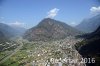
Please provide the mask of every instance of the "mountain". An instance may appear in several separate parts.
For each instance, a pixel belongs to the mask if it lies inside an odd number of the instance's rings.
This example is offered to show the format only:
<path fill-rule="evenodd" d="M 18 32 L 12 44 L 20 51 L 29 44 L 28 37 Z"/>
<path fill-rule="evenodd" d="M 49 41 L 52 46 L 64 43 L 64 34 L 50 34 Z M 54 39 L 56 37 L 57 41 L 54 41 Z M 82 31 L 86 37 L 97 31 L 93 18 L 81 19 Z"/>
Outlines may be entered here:
<path fill-rule="evenodd" d="M 15 28 L 6 24 L 2 23 L 0 23 L 0 39 L 4 38 L 4 37 L 8 39 L 13 38 L 11 37 L 19 36 L 17 35 L 21 34 L 21 29 L 19 28 Z M 20 30 L 19 31 L 19 29 L 20 29 Z M 24 30 L 23 29 L 23 31 L 24 31 Z"/>
<path fill-rule="evenodd" d="M 92 64 L 91 63 L 87 63 L 87 66 L 100 66 L 100 62 L 99 64 L 100 60 L 100 27 L 98 27 L 97 30 L 96 30 L 92 33 L 87 36 L 86 39 L 81 42 L 77 44 L 76 43 L 76 47 L 79 52 L 83 57 L 87 57 L 88 59 L 88 57 L 92 58 L 96 58 L 95 59 L 96 62 Z"/>
<path fill-rule="evenodd" d="M 53 40 L 62 39 L 68 36 L 74 36 L 79 34 L 82 32 L 79 32 L 79 31 L 64 23 L 50 18 L 46 18 L 42 20 L 37 26 L 30 29 L 26 31 L 23 37 L 23 38 L 27 39 L 31 41 L 38 40 L 43 40 L 44 41 L 49 40 Z"/>
<path fill-rule="evenodd" d="M 0 24 L 0 33 L 1 31 L 3 35 L 4 33 L 5 37 L 9 37 L 7 38 L 12 37 L 13 37 L 15 32 L 15 30 L 11 27 L 5 24 L 1 23 Z"/>
<path fill-rule="evenodd" d="M 0 43 L 2 43 L 6 41 L 7 41 L 7 40 L 4 34 L 0 31 Z"/>
<path fill-rule="evenodd" d="M 100 23 L 100 14 L 98 15 L 97 15 L 91 18 L 83 20 L 80 24 L 76 26 L 77 29 L 84 32 L 89 33 L 90 33 L 94 31 L 99 27 Z"/>
<path fill-rule="evenodd" d="M 14 36 L 13 32 L 14 34 L 14 29 L 7 25 L 2 23 L 0 23 L 0 43 L 4 43 L 4 42 L 9 40 L 10 38 Z"/>
<path fill-rule="evenodd" d="M 15 35 L 18 36 L 22 36 L 25 32 L 27 29 L 23 27 L 19 26 L 16 26 L 10 25 L 15 31 L 16 32 Z"/>

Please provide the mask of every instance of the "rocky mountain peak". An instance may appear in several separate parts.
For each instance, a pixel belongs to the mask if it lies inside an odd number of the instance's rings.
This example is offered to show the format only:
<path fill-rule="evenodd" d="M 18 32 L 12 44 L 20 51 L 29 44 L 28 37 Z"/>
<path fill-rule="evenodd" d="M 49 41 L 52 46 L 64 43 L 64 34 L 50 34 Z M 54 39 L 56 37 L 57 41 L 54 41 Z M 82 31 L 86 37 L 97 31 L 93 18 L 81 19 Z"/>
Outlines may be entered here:
<path fill-rule="evenodd" d="M 60 21 L 49 18 L 46 18 L 42 20 L 37 26 L 30 29 L 26 31 L 25 36 L 24 34 L 24 38 L 30 40 L 30 41 L 35 40 L 44 40 L 42 41 L 47 40 L 53 40 L 62 39 L 68 36 L 74 36 L 80 33 L 75 29 L 68 25 Z"/>

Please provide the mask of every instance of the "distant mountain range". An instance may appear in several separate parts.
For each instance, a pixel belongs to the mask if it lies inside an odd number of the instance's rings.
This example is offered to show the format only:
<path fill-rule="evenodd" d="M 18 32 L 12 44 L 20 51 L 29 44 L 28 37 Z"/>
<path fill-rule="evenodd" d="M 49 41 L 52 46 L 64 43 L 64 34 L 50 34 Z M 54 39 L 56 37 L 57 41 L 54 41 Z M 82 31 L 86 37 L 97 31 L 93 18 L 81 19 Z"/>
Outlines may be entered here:
<path fill-rule="evenodd" d="M 27 29 L 23 27 L 19 26 L 15 26 L 11 25 L 11 26 L 15 31 L 16 32 L 15 35 L 18 36 L 22 36 L 24 34 Z"/>
<path fill-rule="evenodd" d="M 15 28 L 6 24 L 0 23 L 0 41 L 12 38 L 13 37 L 20 35 L 26 31 L 21 29 L 23 28 Z M 19 29 L 20 29 L 20 30 L 19 31 Z"/>
<path fill-rule="evenodd" d="M 38 40 L 43 40 L 44 41 L 49 40 L 53 40 L 62 39 L 68 36 L 74 36 L 80 34 L 81 34 L 81 32 L 70 26 L 62 22 L 49 18 L 46 18 L 42 20 L 37 26 L 30 29 L 26 31 L 23 37 L 23 38 L 27 39 L 31 41 Z"/>
<path fill-rule="evenodd" d="M 80 24 L 76 26 L 77 29 L 84 32 L 89 33 L 94 32 L 100 25 L 100 14 L 98 15 L 97 15 L 91 18 L 83 20 Z"/>
<path fill-rule="evenodd" d="M 0 31 L 0 43 L 2 43 L 6 41 L 7 41 L 7 40 L 4 34 Z"/>
<path fill-rule="evenodd" d="M 0 32 L 2 32 L 6 37 L 10 37 L 14 36 L 14 34 L 15 30 L 11 27 L 5 24 L 1 23 L 0 24 Z"/>
<path fill-rule="evenodd" d="M 81 42 L 77 44 L 76 43 L 76 48 L 83 57 L 87 57 L 88 59 L 88 57 L 92 58 L 96 58 L 95 59 L 96 62 L 92 64 L 91 63 L 87 63 L 87 66 L 100 66 L 100 26 L 96 29 L 98 30 L 96 30 L 92 33 L 85 36 L 85 40 L 84 40 Z"/>

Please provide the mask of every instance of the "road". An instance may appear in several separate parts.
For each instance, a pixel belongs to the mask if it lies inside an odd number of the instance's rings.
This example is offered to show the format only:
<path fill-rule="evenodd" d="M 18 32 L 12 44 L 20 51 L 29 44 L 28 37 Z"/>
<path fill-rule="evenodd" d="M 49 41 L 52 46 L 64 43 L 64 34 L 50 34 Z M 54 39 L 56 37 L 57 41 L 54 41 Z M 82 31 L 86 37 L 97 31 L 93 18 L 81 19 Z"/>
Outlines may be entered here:
<path fill-rule="evenodd" d="M 0 61 L 0 65 L 1 64 L 11 57 L 12 56 L 22 48 L 23 44 L 24 43 L 20 42 L 20 46 L 17 47 L 12 54 L 9 55 L 2 60 Z"/>

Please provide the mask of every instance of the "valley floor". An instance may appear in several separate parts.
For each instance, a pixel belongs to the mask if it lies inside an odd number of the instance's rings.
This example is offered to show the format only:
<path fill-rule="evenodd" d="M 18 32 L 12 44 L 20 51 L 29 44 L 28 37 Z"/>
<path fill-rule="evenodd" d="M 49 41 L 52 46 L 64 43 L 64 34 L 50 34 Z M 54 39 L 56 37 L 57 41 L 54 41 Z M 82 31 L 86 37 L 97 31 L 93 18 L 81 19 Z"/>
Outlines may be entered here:
<path fill-rule="evenodd" d="M 17 42 L 21 44 L 10 54 L 10 55 L 6 57 L 2 60 L 0 62 L 3 62 L 0 65 L 1 66 L 85 66 L 84 62 L 83 64 L 82 62 L 82 58 L 81 56 L 77 51 L 74 46 L 76 43 L 82 41 L 82 39 L 77 39 L 74 37 L 68 37 L 65 39 L 54 41 L 47 41 L 49 42 L 37 41 L 30 42 L 26 40 L 24 40 L 22 39 Z"/>

